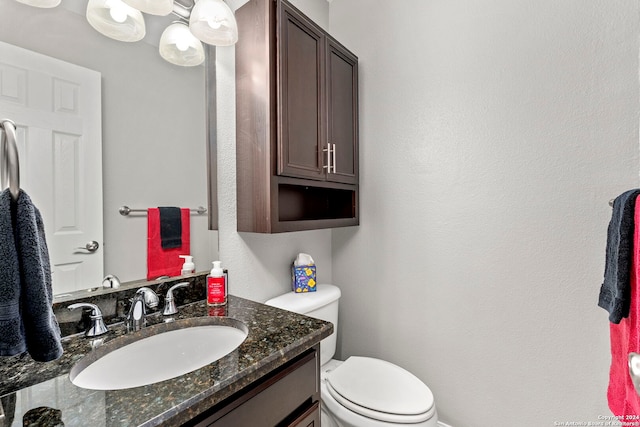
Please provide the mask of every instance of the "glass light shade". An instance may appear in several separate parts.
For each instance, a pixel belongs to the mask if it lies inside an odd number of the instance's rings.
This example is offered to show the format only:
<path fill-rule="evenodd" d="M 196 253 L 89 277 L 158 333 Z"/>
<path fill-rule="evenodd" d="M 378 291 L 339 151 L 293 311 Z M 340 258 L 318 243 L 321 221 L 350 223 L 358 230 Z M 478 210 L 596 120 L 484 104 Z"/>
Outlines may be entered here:
<path fill-rule="evenodd" d="M 159 53 L 165 60 L 173 64 L 183 66 L 196 66 L 202 64 L 205 58 L 204 50 L 202 44 L 190 31 L 186 24 L 181 22 L 174 22 L 165 29 L 160 39 L 159 46 Z"/>
<path fill-rule="evenodd" d="M 53 8 L 58 6 L 61 2 L 61 0 L 17 0 L 18 2 L 31 6 L 41 8 Z"/>
<path fill-rule="evenodd" d="M 191 12 L 189 24 L 192 34 L 205 43 L 218 46 L 227 46 L 235 44 L 238 38 L 238 33 L 237 24 L 233 13 L 227 4 L 222 0 L 197 0 Z"/>
<path fill-rule="evenodd" d="M 144 37 L 146 32 L 144 20 L 141 12 L 131 7 L 119 0 L 89 0 L 87 7 L 86 17 L 91 26 L 103 35 L 120 41 L 131 42 L 139 41 Z"/>
<path fill-rule="evenodd" d="M 122 0 L 127 4 L 132 7 L 142 12 L 154 15 L 165 16 L 171 13 L 173 9 L 173 0 Z"/>

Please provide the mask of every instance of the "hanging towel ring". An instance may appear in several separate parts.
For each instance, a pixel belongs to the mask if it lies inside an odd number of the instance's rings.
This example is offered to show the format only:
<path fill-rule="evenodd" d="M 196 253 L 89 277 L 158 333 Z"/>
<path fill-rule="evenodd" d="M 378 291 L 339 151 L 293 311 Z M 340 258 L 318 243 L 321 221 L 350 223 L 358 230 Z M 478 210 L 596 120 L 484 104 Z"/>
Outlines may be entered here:
<path fill-rule="evenodd" d="M 0 183 L 3 189 L 7 187 L 7 179 L 10 192 L 14 200 L 17 200 L 20 188 L 19 158 L 16 141 L 16 127 L 14 122 L 8 119 L 2 119 L 0 122 L 0 129 L 4 129 L 4 136 L 0 141 Z"/>

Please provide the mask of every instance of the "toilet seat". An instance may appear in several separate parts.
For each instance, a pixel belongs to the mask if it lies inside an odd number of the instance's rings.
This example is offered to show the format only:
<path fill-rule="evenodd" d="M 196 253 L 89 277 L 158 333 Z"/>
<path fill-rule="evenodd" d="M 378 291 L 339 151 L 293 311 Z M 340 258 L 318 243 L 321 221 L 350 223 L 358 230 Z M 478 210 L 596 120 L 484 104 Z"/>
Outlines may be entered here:
<path fill-rule="evenodd" d="M 385 422 L 403 424 L 424 422 L 436 414 L 433 395 L 429 388 L 411 373 L 389 362 L 373 358 L 353 356 L 326 374 L 326 383 L 329 394 L 341 405 L 353 412 L 366 417 Z"/>

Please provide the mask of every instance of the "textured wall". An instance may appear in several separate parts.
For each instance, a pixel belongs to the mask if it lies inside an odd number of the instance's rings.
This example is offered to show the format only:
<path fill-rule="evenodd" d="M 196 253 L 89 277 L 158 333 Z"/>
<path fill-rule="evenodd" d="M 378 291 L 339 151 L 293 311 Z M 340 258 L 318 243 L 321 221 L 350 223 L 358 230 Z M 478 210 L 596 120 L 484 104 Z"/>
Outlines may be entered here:
<path fill-rule="evenodd" d="M 442 419 L 456 427 L 551 426 L 555 422 L 589 422 L 607 414 L 606 391 L 609 359 L 607 315 L 596 304 L 603 273 L 606 230 L 611 213 L 607 200 L 638 184 L 638 2 L 627 0 L 608 1 L 442 0 L 407 0 L 400 2 L 377 0 L 334 0 L 330 8 L 330 31 L 360 57 L 361 128 L 361 227 L 332 231 L 333 281 L 342 288 L 341 356 L 360 354 L 379 356 L 403 365 L 424 380 L 434 391 Z"/>

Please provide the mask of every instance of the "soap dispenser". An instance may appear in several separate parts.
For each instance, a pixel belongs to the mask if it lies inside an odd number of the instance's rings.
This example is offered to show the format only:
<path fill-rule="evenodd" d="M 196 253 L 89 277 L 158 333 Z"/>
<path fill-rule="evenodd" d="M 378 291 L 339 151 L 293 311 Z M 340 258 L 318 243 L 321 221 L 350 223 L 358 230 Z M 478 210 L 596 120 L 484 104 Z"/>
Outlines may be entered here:
<path fill-rule="evenodd" d="M 179 257 L 184 259 L 185 260 L 181 270 L 181 275 L 183 275 L 195 273 L 195 266 L 193 262 L 193 256 L 185 255 L 180 255 Z"/>
<path fill-rule="evenodd" d="M 226 277 L 225 276 L 220 261 L 213 261 L 213 267 L 206 279 L 207 281 L 207 304 L 210 306 L 218 306 L 225 305 L 227 301 Z"/>

